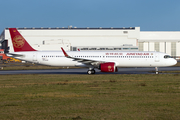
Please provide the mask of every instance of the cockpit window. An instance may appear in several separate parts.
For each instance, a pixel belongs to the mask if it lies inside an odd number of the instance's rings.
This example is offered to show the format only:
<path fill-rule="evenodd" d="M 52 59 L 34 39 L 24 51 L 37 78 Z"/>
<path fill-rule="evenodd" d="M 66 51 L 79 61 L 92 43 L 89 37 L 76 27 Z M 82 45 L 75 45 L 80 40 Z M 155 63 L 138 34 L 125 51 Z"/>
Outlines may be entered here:
<path fill-rule="evenodd" d="M 165 55 L 164 58 L 171 58 L 171 56 L 167 55 Z"/>

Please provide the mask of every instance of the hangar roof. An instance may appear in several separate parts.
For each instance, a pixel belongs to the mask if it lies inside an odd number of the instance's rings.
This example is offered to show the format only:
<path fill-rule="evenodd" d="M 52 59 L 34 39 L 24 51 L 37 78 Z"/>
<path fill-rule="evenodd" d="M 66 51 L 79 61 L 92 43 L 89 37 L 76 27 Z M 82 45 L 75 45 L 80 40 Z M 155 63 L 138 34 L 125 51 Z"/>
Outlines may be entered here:
<path fill-rule="evenodd" d="M 135 27 L 131 27 L 127 28 L 123 27 L 124 28 L 112 28 L 114 27 L 108 28 L 101 28 L 103 27 L 97 28 L 88 28 L 90 27 L 84 28 L 70 27 L 66 28 L 62 27 L 62 28 L 57 27 L 55 28 L 42 28 L 44 27 L 38 28 L 33 28 L 35 27 L 31 28 L 27 28 L 26 27 L 22 28 L 18 28 L 16 29 L 23 30 L 27 30 L 25 29 L 30 30 L 32 29 L 33 31 L 34 29 L 39 30 L 43 30 L 41 29 L 47 30 L 51 29 L 56 30 L 57 28 L 57 30 L 61 29 L 65 30 L 64 29 L 80 30 L 102 30 L 100 29 L 105 30 L 114 30 L 112 29 L 117 30 L 135 30 Z M 8 30 L 8 28 L 4 28 L 7 30 Z"/>

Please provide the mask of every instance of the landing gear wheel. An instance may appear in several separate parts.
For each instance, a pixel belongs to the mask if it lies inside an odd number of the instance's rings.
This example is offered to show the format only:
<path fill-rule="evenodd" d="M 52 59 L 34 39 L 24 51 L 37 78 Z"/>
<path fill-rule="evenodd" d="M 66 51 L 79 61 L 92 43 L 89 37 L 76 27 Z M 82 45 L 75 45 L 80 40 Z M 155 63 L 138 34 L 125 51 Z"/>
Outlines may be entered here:
<path fill-rule="evenodd" d="M 89 75 L 93 73 L 91 72 L 93 71 L 89 70 L 87 72 Z"/>
<path fill-rule="evenodd" d="M 95 74 L 95 70 L 91 70 L 93 71 L 93 74 Z"/>
<path fill-rule="evenodd" d="M 90 75 L 91 74 L 95 74 L 95 70 L 89 70 L 86 72 Z"/>

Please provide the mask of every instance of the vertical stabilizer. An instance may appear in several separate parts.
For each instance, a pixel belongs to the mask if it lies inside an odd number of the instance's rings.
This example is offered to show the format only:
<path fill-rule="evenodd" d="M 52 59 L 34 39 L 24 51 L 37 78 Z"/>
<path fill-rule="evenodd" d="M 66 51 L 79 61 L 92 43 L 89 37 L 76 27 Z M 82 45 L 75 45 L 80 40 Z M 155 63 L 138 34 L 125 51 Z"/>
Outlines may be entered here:
<path fill-rule="evenodd" d="M 32 48 L 29 44 L 24 38 L 18 31 L 16 28 L 9 28 L 9 30 L 11 37 L 12 42 L 14 50 L 14 52 L 29 51 L 36 51 L 36 50 Z"/>

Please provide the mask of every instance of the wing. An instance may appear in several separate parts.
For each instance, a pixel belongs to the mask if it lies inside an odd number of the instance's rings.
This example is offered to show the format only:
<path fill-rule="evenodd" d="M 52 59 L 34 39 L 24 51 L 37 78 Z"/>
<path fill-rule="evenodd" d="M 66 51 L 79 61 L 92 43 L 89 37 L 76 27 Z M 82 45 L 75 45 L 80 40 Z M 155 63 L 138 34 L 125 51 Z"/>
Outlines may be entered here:
<path fill-rule="evenodd" d="M 100 64 L 101 63 L 105 63 L 105 61 L 101 61 L 89 59 L 80 58 L 72 57 L 67 54 L 61 46 L 61 48 L 65 56 L 65 57 L 69 58 L 74 60 L 72 61 L 75 61 L 80 62 L 84 64 L 96 66 Z"/>

